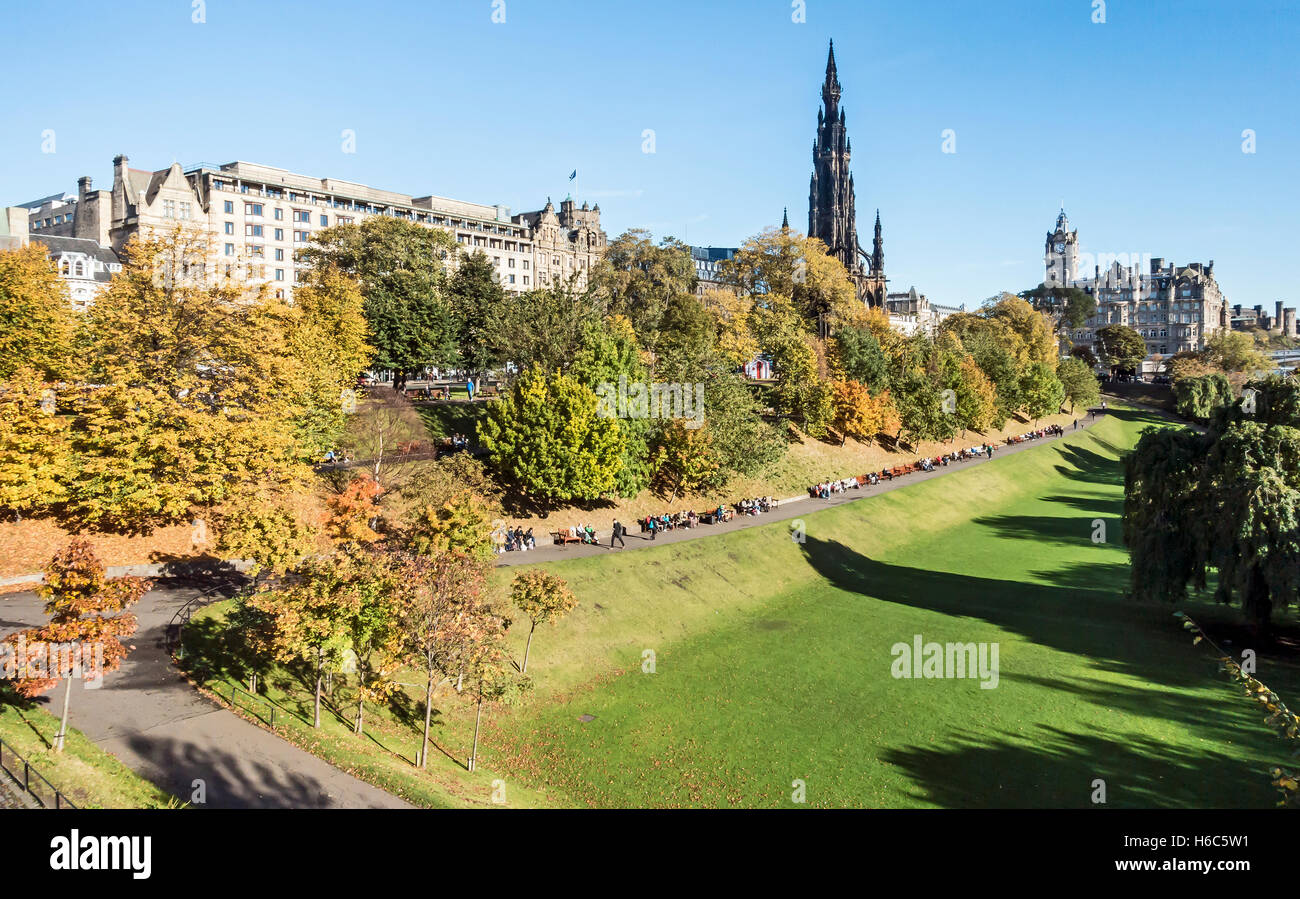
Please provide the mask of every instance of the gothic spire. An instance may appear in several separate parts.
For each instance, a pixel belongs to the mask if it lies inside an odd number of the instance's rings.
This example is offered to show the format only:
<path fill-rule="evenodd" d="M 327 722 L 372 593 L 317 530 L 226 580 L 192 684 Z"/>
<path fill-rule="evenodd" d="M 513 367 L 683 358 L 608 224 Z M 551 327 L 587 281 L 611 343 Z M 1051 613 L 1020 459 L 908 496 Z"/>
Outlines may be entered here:
<path fill-rule="evenodd" d="M 882 274 L 884 261 L 883 254 L 883 246 L 882 229 L 879 209 L 877 209 L 874 230 L 873 249 L 871 267 L 872 273 L 878 275 Z"/>
<path fill-rule="evenodd" d="M 783 213 L 782 230 L 789 230 L 788 211 L 788 207 L 783 209 Z"/>
<path fill-rule="evenodd" d="M 830 43 L 825 79 L 822 89 L 822 95 L 826 108 L 828 118 L 833 118 L 833 112 L 841 95 L 841 86 L 838 80 L 836 66 L 833 51 L 833 39 Z"/>

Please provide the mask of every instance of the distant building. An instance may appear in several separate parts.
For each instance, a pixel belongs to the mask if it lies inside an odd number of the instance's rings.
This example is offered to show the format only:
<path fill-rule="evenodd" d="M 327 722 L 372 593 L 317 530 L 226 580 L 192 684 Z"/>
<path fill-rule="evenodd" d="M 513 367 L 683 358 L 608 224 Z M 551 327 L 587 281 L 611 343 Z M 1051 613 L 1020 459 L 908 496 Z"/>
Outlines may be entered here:
<path fill-rule="evenodd" d="M 33 235 L 30 241 L 43 245 L 56 266 L 60 278 L 68 284 L 70 297 L 73 307 L 84 312 L 121 268 L 119 257 L 110 247 L 102 246 L 87 238 L 63 237 L 48 235 Z"/>
<path fill-rule="evenodd" d="M 1093 347 L 1097 330 L 1111 324 L 1123 324 L 1135 330 L 1145 340 L 1148 358 L 1155 355 L 1166 357 L 1181 351 L 1200 351 L 1209 337 L 1229 327 L 1228 306 L 1213 275 L 1213 263 L 1165 264 L 1164 258 L 1135 259 L 1112 257 L 1094 261 L 1092 273 L 1079 273 L 1082 256 L 1078 248 L 1078 236 L 1062 209 L 1053 230 L 1047 234 L 1045 249 L 1045 285 L 1079 288 L 1096 298 L 1096 313 L 1077 328 L 1067 329 L 1066 335 L 1076 346 Z M 1143 272 L 1141 262 L 1148 261 L 1148 270 Z"/>
<path fill-rule="evenodd" d="M 706 289 L 730 287 L 722 280 L 721 265 L 735 256 L 738 248 L 697 247 L 693 245 L 690 250 L 695 269 L 697 280 L 696 294 L 702 294 Z"/>
<path fill-rule="evenodd" d="M 482 251 L 493 264 L 504 289 L 517 293 L 575 278 L 581 286 L 604 251 L 607 238 L 600 226 L 600 206 L 579 208 L 567 197 L 557 211 L 549 199 L 543 209 L 512 216 L 509 207 L 470 203 L 431 195 L 416 197 L 336 179 L 312 177 L 277 168 L 239 161 L 218 165 L 199 164 L 184 170 L 178 162 L 162 170 L 130 169 L 126 155 L 114 158 L 112 191 L 92 191 L 90 177 L 80 178 L 78 195 L 54 194 L 26 204 L 31 235 L 90 239 L 119 252 L 134 235 L 188 224 L 207 232 L 212 249 L 214 269 L 269 284 L 277 296 L 290 299 L 301 269 L 295 257 L 317 230 L 382 215 L 399 218 L 451 232 L 466 252 Z"/>
<path fill-rule="evenodd" d="M 1248 310 L 1239 304 L 1232 306 L 1229 315 L 1230 326 L 1235 330 L 1260 330 L 1279 333 L 1283 336 L 1293 338 L 1300 336 L 1297 332 L 1297 312 L 1295 307 L 1284 307 L 1283 301 L 1276 301 L 1273 315 L 1266 313 L 1263 306 L 1258 304 Z"/>
<path fill-rule="evenodd" d="M 907 293 L 890 293 L 886 295 L 884 306 L 889 315 L 890 325 L 894 330 L 909 335 L 919 332 L 932 334 L 943 320 L 954 313 L 962 311 L 962 307 L 956 307 L 932 304 L 925 295 L 918 293 L 914 286 Z"/>

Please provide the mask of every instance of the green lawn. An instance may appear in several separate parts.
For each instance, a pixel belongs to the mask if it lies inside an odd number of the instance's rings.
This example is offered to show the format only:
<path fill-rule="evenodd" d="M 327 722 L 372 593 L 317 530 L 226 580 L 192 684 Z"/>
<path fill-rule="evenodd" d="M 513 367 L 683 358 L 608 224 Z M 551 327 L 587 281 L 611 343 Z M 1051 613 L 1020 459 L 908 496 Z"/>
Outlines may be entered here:
<path fill-rule="evenodd" d="M 63 753 L 54 753 L 50 747 L 59 727 L 59 719 L 35 706 L 23 708 L 15 697 L 7 694 L 0 703 L 0 737 L 61 792 L 80 808 L 164 808 L 175 801 L 167 793 L 133 772 L 112 755 L 100 749 L 75 728 L 70 728 Z M 54 805 L 53 794 L 33 776 L 34 788 L 50 808 Z M 6 748 L 5 766 L 14 769 L 14 760 Z M 61 686 L 54 695 L 61 697 Z"/>
<path fill-rule="evenodd" d="M 804 780 L 808 806 L 1087 807 L 1096 778 L 1105 780 L 1109 806 L 1268 807 L 1276 799 L 1265 772 L 1286 755 L 1253 709 L 1221 675 L 1203 647 L 1193 647 L 1166 607 L 1150 607 L 1123 600 L 1127 557 L 1119 541 L 1123 477 L 1116 458 L 1150 419 L 1125 411 L 1098 425 L 1070 447 L 1054 443 L 870 500 L 808 515 L 806 543 L 792 542 L 786 523 L 665 548 L 553 565 L 576 589 L 583 604 L 571 619 L 538 634 L 530 664 L 543 700 L 530 709 L 497 718 L 488 743 L 487 765 L 523 782 L 592 806 L 791 806 L 792 781 Z M 927 641 L 999 643 L 1000 684 L 985 691 L 976 680 L 894 679 L 890 647 L 918 635 Z M 1300 678 L 1293 663 L 1274 663 L 1261 651 L 1260 678 L 1291 696 Z M 1210 623 L 1232 612 L 1194 604 L 1192 614 Z M 1108 543 L 1092 543 L 1095 519 L 1106 521 Z M 641 673 L 642 652 L 655 651 L 655 674 Z"/>
<path fill-rule="evenodd" d="M 506 781 L 510 806 L 789 806 L 794 780 L 804 781 L 808 807 L 1088 807 L 1096 779 L 1105 780 L 1109 807 L 1270 807 L 1275 799 L 1266 771 L 1286 755 L 1254 710 L 1164 608 L 1124 600 L 1128 558 L 1120 543 L 1121 455 L 1155 419 L 1121 409 L 1085 432 L 867 500 L 820 511 L 810 504 L 804 543 L 796 543 L 784 522 L 685 543 L 552 564 L 580 596 L 581 606 L 556 626 L 538 629 L 529 665 L 536 687 L 523 706 L 487 714 L 479 768 L 472 776 L 462 769 L 472 727 L 472 706 L 451 694 L 435 700 L 438 746 L 427 774 L 410 765 L 421 719 L 417 686 L 405 689 L 392 709 L 368 713 L 372 735 L 359 739 L 348 730 L 347 688 L 320 733 L 305 726 L 311 696 L 305 679 L 280 668 L 269 680 L 283 735 L 346 769 L 425 806 L 486 805 L 493 781 Z M 998 644 L 1000 683 L 991 690 L 970 679 L 895 679 L 891 647 L 920 634 L 925 641 Z M 196 616 L 186 639 L 191 664 L 206 659 L 205 677 L 226 695 L 235 678 L 221 670 L 221 606 Z M 1300 668 L 1260 648 L 1259 677 L 1288 698 L 1300 691 Z M 1189 611 L 1211 628 L 1236 620 L 1236 611 L 1194 602 Z M 1106 522 L 1106 543 L 1093 543 L 1096 519 Z M 655 673 L 642 673 L 645 650 L 654 652 Z M 510 634 L 521 657 L 525 625 Z M 498 569 L 496 578 L 504 586 L 517 569 Z"/>

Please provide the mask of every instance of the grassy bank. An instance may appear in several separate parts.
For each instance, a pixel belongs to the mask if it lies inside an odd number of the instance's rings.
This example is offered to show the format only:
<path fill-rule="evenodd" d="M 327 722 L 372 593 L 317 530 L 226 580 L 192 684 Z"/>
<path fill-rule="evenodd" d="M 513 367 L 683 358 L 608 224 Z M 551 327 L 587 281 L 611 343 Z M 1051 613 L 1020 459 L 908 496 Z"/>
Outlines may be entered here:
<path fill-rule="evenodd" d="M 487 804 L 493 780 L 506 781 L 510 805 L 649 806 L 784 806 L 801 780 L 809 806 L 1088 807 L 1099 778 L 1110 806 L 1267 807 L 1274 798 L 1265 772 L 1277 759 L 1277 744 L 1199 646 L 1194 648 L 1165 607 L 1144 606 L 1123 599 L 1128 559 L 1121 545 L 1122 455 L 1153 417 L 1125 410 L 1083 433 L 875 497 L 807 515 L 805 542 L 793 541 L 786 521 L 680 544 L 547 565 L 569 581 L 582 603 L 570 617 L 537 633 L 529 664 L 536 688 L 524 706 L 491 713 L 476 773 L 464 772 L 473 710 L 452 694 L 436 699 L 438 753 L 426 775 L 411 767 L 421 714 L 416 686 L 405 689 L 391 709 L 370 712 L 368 737 L 351 735 L 345 687 L 320 733 L 308 729 L 310 689 L 302 677 L 283 670 L 272 676 L 271 696 L 286 712 L 278 721 L 287 738 L 374 783 L 429 806 Z M 926 642 L 998 645 L 998 686 L 984 690 L 977 679 L 901 679 L 891 676 L 895 644 L 911 644 L 917 634 Z M 195 617 L 191 658 L 209 658 L 205 677 L 225 697 L 234 681 L 219 664 L 220 607 Z M 1260 677 L 1289 696 L 1300 683 L 1296 667 L 1260 651 Z M 1210 626 L 1236 613 L 1198 604 L 1193 613 Z M 521 656 L 525 627 L 512 633 Z M 502 586 L 515 571 L 497 571 Z"/>
<path fill-rule="evenodd" d="M 59 726 L 59 719 L 36 707 L 24 708 L 0 701 L 0 737 L 61 792 L 80 808 L 165 808 L 172 797 L 126 767 L 114 756 L 100 749 L 74 728 L 69 731 L 62 754 L 54 752 L 51 747 Z M 6 753 L 6 766 L 12 766 L 13 759 Z M 44 796 L 46 788 L 40 785 L 35 789 Z M 52 805 L 51 795 L 46 801 Z"/>

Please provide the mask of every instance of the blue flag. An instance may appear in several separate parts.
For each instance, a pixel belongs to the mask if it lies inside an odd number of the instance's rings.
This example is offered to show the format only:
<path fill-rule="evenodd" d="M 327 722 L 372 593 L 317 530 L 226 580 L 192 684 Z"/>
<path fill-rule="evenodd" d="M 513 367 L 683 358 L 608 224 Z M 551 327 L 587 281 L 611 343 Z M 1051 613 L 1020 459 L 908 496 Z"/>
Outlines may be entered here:
<path fill-rule="evenodd" d="M 576 178 L 576 169 L 570 174 L 569 178 L 570 182 Z"/>

